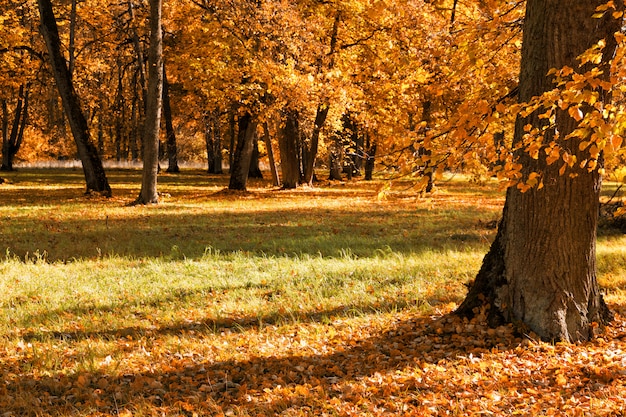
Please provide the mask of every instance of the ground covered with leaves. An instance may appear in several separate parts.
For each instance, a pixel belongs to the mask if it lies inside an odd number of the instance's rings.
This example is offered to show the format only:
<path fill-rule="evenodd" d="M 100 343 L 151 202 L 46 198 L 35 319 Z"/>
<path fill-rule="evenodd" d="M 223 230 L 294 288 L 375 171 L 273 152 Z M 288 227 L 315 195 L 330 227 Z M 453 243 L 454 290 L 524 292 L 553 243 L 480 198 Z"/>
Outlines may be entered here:
<path fill-rule="evenodd" d="M 516 335 L 512 327 L 489 329 L 478 320 L 467 322 L 442 313 L 428 318 L 402 311 L 396 313 L 337 319 L 322 325 L 316 322 L 247 327 L 236 323 L 213 333 L 192 324 L 173 333 L 156 328 L 138 338 L 131 333 L 106 335 L 118 344 L 119 354 L 102 359 L 93 372 L 53 373 L 34 367 L 25 373 L 23 366 L 37 355 L 54 355 L 61 361 L 73 361 L 73 351 L 56 351 L 54 344 L 48 344 L 50 352 L 36 352 L 35 341 L 25 343 L 14 350 L 4 349 L 0 400 L 4 410 L 3 416 L 24 415 L 155 415 L 244 415 L 325 416 L 460 415 L 623 415 L 626 402 L 626 322 L 620 315 L 603 335 L 588 343 L 551 345 Z M 91 335 L 76 343 L 87 343 L 97 336 Z"/>
<path fill-rule="evenodd" d="M 490 225 L 503 199 L 494 187 L 449 182 L 428 198 L 410 196 L 411 190 L 381 198 L 376 188 L 355 193 L 350 187 L 282 196 L 281 204 L 260 189 L 253 198 L 233 196 L 217 202 L 213 191 L 194 191 L 192 200 L 176 197 L 173 184 L 171 201 L 158 208 L 127 208 L 115 200 L 105 200 L 99 208 L 75 198 L 53 202 L 61 207 L 47 229 L 49 247 L 84 250 L 91 244 L 111 243 L 116 235 L 96 234 L 98 226 L 115 232 L 147 230 L 165 239 L 177 220 L 187 234 L 180 246 L 166 255 L 146 256 L 153 248 L 125 241 L 122 255 L 50 260 L 40 256 L 8 256 L 0 265 L 0 416 L 430 416 L 458 415 L 617 416 L 626 414 L 626 262 L 624 237 L 616 231 L 600 238 L 598 253 L 599 276 L 616 319 L 590 342 L 578 344 L 544 344 L 522 327 L 487 328 L 480 314 L 470 322 L 450 314 L 463 297 L 465 283 L 476 271 L 493 231 Z M 244 215 L 259 229 L 274 218 L 276 239 L 284 237 L 283 245 L 301 246 L 316 228 L 299 235 L 297 228 L 306 228 L 309 221 L 328 231 L 332 242 L 355 243 L 369 234 L 381 246 L 388 231 L 391 249 L 359 247 L 359 257 L 346 248 L 337 256 L 321 255 L 337 249 L 319 237 L 320 255 L 267 253 L 225 249 L 236 242 L 222 242 L 222 253 L 212 250 L 200 256 L 182 244 L 207 238 L 183 221 L 183 210 L 194 211 L 194 221 L 220 213 L 223 224 L 244 227 L 234 220 Z M 31 221 L 29 213 L 47 209 L 39 184 L 12 180 L 25 201 L 2 201 L 0 235 L 5 239 Z M 103 209 L 107 214 L 106 222 L 81 224 L 83 234 L 67 232 L 73 218 L 101 218 Z M 357 220 L 368 215 L 386 219 L 385 230 L 372 229 Z M 392 239 L 397 235 L 414 245 L 416 252 L 409 252 Z M 337 209 L 351 205 L 361 207 L 339 217 Z M 20 249 L 31 245 L 26 232 L 21 234 Z M 115 227 L 126 216 L 142 220 Z M 322 211 L 319 217 L 302 217 L 312 209 Z M 298 212 L 288 203 L 309 208 Z M 56 198 L 64 193 L 53 188 Z M 272 208 L 265 218 L 264 206 Z"/>

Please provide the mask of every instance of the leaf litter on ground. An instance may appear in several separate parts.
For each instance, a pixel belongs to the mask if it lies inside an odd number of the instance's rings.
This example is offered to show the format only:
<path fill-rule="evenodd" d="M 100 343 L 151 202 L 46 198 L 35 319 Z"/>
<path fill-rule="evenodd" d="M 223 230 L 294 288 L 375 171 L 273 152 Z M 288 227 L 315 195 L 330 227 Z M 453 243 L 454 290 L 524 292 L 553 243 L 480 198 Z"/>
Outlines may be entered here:
<path fill-rule="evenodd" d="M 407 310 L 393 313 L 337 318 L 325 324 L 317 322 L 259 326 L 243 329 L 223 327 L 219 332 L 208 332 L 191 327 L 178 334 L 159 336 L 159 330 L 140 338 L 129 336 L 116 338 L 110 354 L 99 360 L 93 369 L 74 373 L 46 372 L 33 367 L 26 373 L 22 364 L 46 352 L 35 352 L 42 344 L 34 341 L 3 349 L 0 391 L 0 404 L 6 417 L 24 415 L 50 416 L 175 415 L 307 416 L 484 415 L 622 415 L 626 402 L 626 322 L 621 311 L 604 333 L 588 343 L 555 345 L 534 340 L 532 335 L 519 335 L 512 325 L 491 329 L 478 318 L 468 322 L 447 313 L 426 317 Z M 51 345 L 49 355 L 59 355 L 62 361 L 72 361 L 72 353 Z M 451 305 L 442 307 L 441 313 L 451 312 Z"/>

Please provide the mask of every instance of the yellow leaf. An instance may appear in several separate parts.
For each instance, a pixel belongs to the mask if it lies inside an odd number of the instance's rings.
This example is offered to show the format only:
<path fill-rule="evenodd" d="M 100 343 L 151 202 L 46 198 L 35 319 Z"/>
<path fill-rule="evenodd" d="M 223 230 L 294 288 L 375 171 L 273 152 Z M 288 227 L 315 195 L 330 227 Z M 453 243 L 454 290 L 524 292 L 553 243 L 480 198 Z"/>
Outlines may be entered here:
<path fill-rule="evenodd" d="M 581 108 L 575 107 L 570 107 L 568 110 L 569 115 L 575 120 L 577 121 L 577 122 L 582 120 L 584 117 L 584 115 L 580 109 Z"/>
<path fill-rule="evenodd" d="M 622 144 L 623 139 L 622 136 L 618 135 L 613 135 L 611 138 L 611 143 L 613 150 L 616 150 L 620 148 Z"/>

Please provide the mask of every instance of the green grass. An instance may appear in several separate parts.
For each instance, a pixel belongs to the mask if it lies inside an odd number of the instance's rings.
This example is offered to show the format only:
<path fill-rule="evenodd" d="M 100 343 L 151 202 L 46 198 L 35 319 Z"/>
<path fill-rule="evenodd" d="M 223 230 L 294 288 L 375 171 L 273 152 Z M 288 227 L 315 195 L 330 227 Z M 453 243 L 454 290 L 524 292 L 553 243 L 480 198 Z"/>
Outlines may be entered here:
<path fill-rule="evenodd" d="M 377 197 L 381 182 L 328 183 L 316 188 L 291 191 L 276 190 L 263 181 L 253 182 L 248 193 L 223 192 L 227 179 L 194 171 L 161 176 L 159 188 L 164 195 L 159 206 L 129 207 L 139 191 L 139 172 L 115 170 L 109 174 L 115 194 L 111 199 L 83 195 L 81 174 L 77 171 L 51 170 L 26 170 L 4 175 L 10 182 L 0 186 L 0 248 L 6 253 L 0 263 L 0 341 L 5 353 L 0 354 L 0 376 L 7 378 L 57 378 L 62 374 L 78 378 L 86 372 L 92 378 L 127 374 L 162 353 L 186 355 L 200 352 L 224 361 L 235 361 L 243 354 L 230 335 L 239 334 L 246 340 L 269 326 L 273 329 L 267 343 L 298 326 L 319 333 L 318 338 L 330 337 L 327 324 L 403 311 L 425 316 L 449 310 L 463 299 L 466 283 L 475 275 L 496 231 L 486 225 L 499 216 L 504 196 L 495 183 L 477 186 L 458 176 L 442 184 L 434 195 L 422 198 L 407 184 L 396 184 L 382 202 Z M 620 234 L 609 234 L 599 239 L 598 260 L 600 279 L 612 303 L 622 302 L 626 286 L 626 239 Z M 51 409 L 39 408 L 24 397 L 11 406 L 25 414 L 46 415 Z M 262 345 L 250 345 L 246 354 L 261 354 Z M 88 415 L 91 409 L 78 407 L 77 415 Z"/>

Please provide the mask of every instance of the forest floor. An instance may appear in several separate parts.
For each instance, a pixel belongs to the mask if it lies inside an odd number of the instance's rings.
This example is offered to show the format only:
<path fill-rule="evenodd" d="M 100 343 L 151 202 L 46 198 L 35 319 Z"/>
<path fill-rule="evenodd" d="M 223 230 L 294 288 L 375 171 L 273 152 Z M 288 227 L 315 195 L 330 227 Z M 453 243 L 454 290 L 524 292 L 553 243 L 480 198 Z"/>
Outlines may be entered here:
<path fill-rule="evenodd" d="M 4 175 L 0 190 L 0 248 L 6 253 L 0 264 L 0 417 L 31 416 L 436 416 L 456 415 L 617 416 L 626 414 L 626 237 L 619 230 L 602 229 L 598 241 L 599 279 L 616 319 L 590 343 L 554 344 L 539 342 L 533 334 L 511 326 L 489 329 L 478 317 L 470 322 L 449 315 L 465 296 L 466 284 L 475 275 L 493 237 L 504 198 L 496 182 L 475 183 L 460 175 L 444 177 L 432 195 L 422 196 L 407 182 L 372 181 L 324 182 L 315 187 L 288 191 L 273 188 L 265 181 L 252 181 L 248 193 L 224 192 L 227 178 L 192 170 L 160 176 L 161 205 L 128 207 L 139 193 L 140 173 L 132 169 L 109 171 L 114 198 L 84 194 L 80 169 L 25 169 Z"/>

